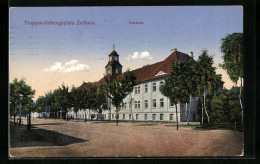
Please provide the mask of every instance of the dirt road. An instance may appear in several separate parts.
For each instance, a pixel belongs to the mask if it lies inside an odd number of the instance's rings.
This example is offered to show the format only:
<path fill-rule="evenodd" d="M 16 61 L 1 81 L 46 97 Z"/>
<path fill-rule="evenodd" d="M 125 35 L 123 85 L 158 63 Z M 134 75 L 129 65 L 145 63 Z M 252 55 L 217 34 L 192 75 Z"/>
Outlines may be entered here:
<path fill-rule="evenodd" d="M 48 119 L 32 119 L 33 129 L 28 133 L 25 126 L 20 127 L 11 125 L 10 130 L 11 135 L 10 154 L 11 157 L 152 157 L 168 157 L 191 156 L 237 156 L 241 155 L 243 146 L 243 133 L 230 130 L 199 130 L 193 127 L 181 127 L 177 130 L 175 124 L 143 123 L 126 123 L 120 122 L 117 127 L 115 123 L 107 122 L 90 122 L 64 121 Z"/>

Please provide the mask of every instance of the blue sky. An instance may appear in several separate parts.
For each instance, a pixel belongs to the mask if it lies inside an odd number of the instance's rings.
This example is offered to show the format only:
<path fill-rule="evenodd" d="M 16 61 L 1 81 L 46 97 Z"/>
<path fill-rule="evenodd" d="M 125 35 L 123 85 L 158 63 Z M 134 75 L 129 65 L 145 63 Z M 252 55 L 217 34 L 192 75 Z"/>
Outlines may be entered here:
<path fill-rule="evenodd" d="M 135 69 L 146 64 L 151 64 L 162 60 L 169 56 L 171 49 L 176 48 L 180 51 L 186 53 L 193 51 L 196 60 L 203 49 L 207 49 L 210 54 L 214 55 L 215 64 L 222 62 L 220 49 L 221 41 L 226 35 L 236 32 L 243 32 L 243 8 L 240 6 L 195 6 L 177 7 L 169 6 L 167 7 L 59 7 L 11 8 L 10 11 L 10 75 L 10 82 L 15 77 L 26 77 L 27 81 L 41 93 L 57 88 L 63 82 L 69 85 L 79 85 L 84 81 L 96 81 L 102 78 L 108 58 L 107 56 L 112 50 L 112 45 L 115 44 L 115 49 L 120 56 L 120 61 L 123 66 L 123 70 L 128 68 Z M 95 25 L 40 25 L 34 26 L 25 24 L 24 20 L 29 21 L 75 21 L 94 21 Z M 65 63 L 72 60 L 76 61 L 83 67 L 71 72 L 43 71 L 58 63 L 65 67 Z M 53 84 L 49 87 L 45 86 L 43 90 L 37 87 L 41 85 L 41 80 L 36 80 L 44 77 L 50 79 L 49 84 Z M 129 24 L 129 21 L 136 21 L 143 22 L 143 24 Z M 134 58 L 132 54 L 138 52 L 140 58 Z M 67 79 L 71 76 L 75 76 L 74 81 Z M 140 57 L 141 53 L 145 52 L 146 56 Z"/>

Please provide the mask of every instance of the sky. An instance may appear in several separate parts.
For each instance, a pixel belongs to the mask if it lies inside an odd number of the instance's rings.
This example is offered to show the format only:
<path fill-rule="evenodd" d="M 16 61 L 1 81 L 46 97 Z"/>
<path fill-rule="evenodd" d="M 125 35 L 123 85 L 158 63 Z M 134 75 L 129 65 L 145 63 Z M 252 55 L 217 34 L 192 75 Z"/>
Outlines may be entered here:
<path fill-rule="evenodd" d="M 171 54 L 171 50 L 175 48 L 179 51 L 185 53 L 193 52 L 195 61 L 204 49 L 208 50 L 209 55 L 214 55 L 214 66 L 217 67 L 217 73 L 222 75 L 222 79 L 225 83 L 224 85 L 228 90 L 234 85 L 229 78 L 225 70 L 221 69 L 218 65 L 223 62 L 222 54 L 220 50 L 221 40 L 229 34 L 243 32 L 243 8 L 240 6 L 168 6 L 124 7 L 26 7 L 10 8 L 9 27 L 9 82 L 11 82 L 16 78 L 20 79 L 26 77 L 26 83 L 36 90 L 35 99 L 42 95 L 59 87 L 63 83 L 70 87 L 75 86 L 79 86 L 84 82 L 95 82 L 102 78 L 105 72 L 105 67 L 108 61 L 108 56 L 113 49 L 113 45 L 119 56 L 120 63 L 123 67 L 123 72 L 128 69 L 133 70 L 141 67 L 147 64 L 152 64 L 163 60 Z"/>

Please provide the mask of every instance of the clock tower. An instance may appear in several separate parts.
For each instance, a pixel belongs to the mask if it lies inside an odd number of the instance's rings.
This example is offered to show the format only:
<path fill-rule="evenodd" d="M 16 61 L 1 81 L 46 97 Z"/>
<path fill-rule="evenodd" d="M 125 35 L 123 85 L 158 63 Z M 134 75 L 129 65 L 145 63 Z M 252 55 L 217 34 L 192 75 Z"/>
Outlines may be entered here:
<path fill-rule="evenodd" d="M 119 56 L 115 50 L 113 50 L 109 55 L 109 59 L 108 63 L 105 67 L 106 71 L 106 75 L 110 74 L 111 76 L 115 76 L 119 74 L 122 74 L 122 66 L 119 62 Z"/>

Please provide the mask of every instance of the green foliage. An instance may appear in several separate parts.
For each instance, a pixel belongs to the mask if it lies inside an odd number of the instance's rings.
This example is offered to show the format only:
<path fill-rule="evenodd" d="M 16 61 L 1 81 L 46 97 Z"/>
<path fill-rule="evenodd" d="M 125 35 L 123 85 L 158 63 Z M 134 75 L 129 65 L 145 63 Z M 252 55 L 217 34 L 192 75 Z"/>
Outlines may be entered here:
<path fill-rule="evenodd" d="M 189 95 L 191 95 L 187 92 L 190 92 L 186 89 L 185 82 L 185 74 L 183 74 L 184 68 L 185 70 L 184 63 L 185 62 L 179 61 L 181 62 L 176 62 L 174 61 L 172 65 L 171 72 L 171 74 L 165 78 L 165 82 L 163 86 L 161 86 L 160 90 L 163 95 L 167 97 L 175 104 L 177 104 L 182 101 L 189 101 Z"/>
<path fill-rule="evenodd" d="M 31 104 L 32 103 L 32 99 L 35 93 L 35 90 L 32 89 L 31 86 L 27 85 L 25 80 L 23 77 L 19 82 L 17 78 L 15 78 L 12 83 L 9 84 L 9 91 L 10 95 L 9 99 L 10 103 L 10 112 L 12 115 L 16 115 L 19 109 L 18 107 L 20 102 L 21 102 L 22 108 L 22 110 L 24 110 L 28 111 L 30 109 L 27 104 Z M 23 96 L 22 101 L 19 96 L 21 93 Z"/>
<path fill-rule="evenodd" d="M 82 103 L 85 109 L 90 109 L 94 110 L 98 108 L 100 105 L 98 101 L 98 97 L 97 88 L 93 83 L 88 83 L 84 88 L 82 91 L 83 96 L 82 99 Z"/>
<path fill-rule="evenodd" d="M 213 61 L 213 56 L 209 56 L 207 50 L 203 50 L 201 55 L 199 57 L 197 62 L 198 62 L 196 70 L 197 80 L 196 80 L 198 83 L 197 87 L 197 91 L 198 95 L 201 95 L 206 92 L 209 94 L 214 94 L 214 93 L 221 85 L 221 76 L 220 74 L 216 74 L 216 69 L 217 68 L 213 67 L 214 62 Z"/>
<path fill-rule="evenodd" d="M 106 84 L 101 83 L 98 88 L 97 90 L 98 98 L 99 106 L 102 106 L 103 109 L 108 109 L 108 90 Z"/>
<path fill-rule="evenodd" d="M 112 100 L 112 105 L 116 107 L 117 111 L 120 110 L 121 104 L 123 100 L 129 93 L 130 92 L 132 92 L 133 88 L 134 87 L 136 78 L 134 74 L 128 70 L 124 73 L 124 77 L 119 79 L 119 81 L 116 77 L 112 79 L 110 79 L 106 78 L 106 82 L 108 89 L 108 93 L 110 97 Z"/>
<path fill-rule="evenodd" d="M 45 97 L 41 96 L 36 100 L 35 110 L 34 111 L 38 113 L 44 112 L 46 104 L 45 101 Z"/>
<path fill-rule="evenodd" d="M 62 85 L 62 86 L 57 89 L 55 89 L 52 96 L 51 97 L 50 101 L 52 102 L 51 104 L 51 108 L 55 110 L 53 111 L 63 111 L 67 112 L 68 108 L 70 107 L 69 94 L 68 87 L 63 84 Z"/>
<path fill-rule="evenodd" d="M 224 60 L 224 63 L 220 65 L 223 69 L 227 70 L 227 73 L 232 81 L 236 84 L 239 78 L 239 77 L 243 78 L 243 34 L 241 33 L 234 33 L 226 36 L 226 37 L 222 39 L 221 50 L 221 51 L 224 55 L 222 56 Z"/>
<path fill-rule="evenodd" d="M 239 100 L 238 101 L 237 97 L 239 94 L 239 87 L 233 87 L 229 90 L 225 89 L 223 92 L 218 94 L 214 97 L 213 97 L 210 105 L 211 107 L 211 111 L 210 109 L 209 113 L 211 116 L 212 123 L 219 123 L 232 122 L 236 122 L 241 125 L 241 112 Z"/>
<path fill-rule="evenodd" d="M 82 100 L 84 99 L 82 99 L 83 95 L 83 90 L 79 88 L 77 88 L 73 86 L 71 90 L 69 98 L 70 106 L 71 107 L 73 108 L 74 112 L 78 112 L 80 110 L 84 108 L 84 104 Z"/>

